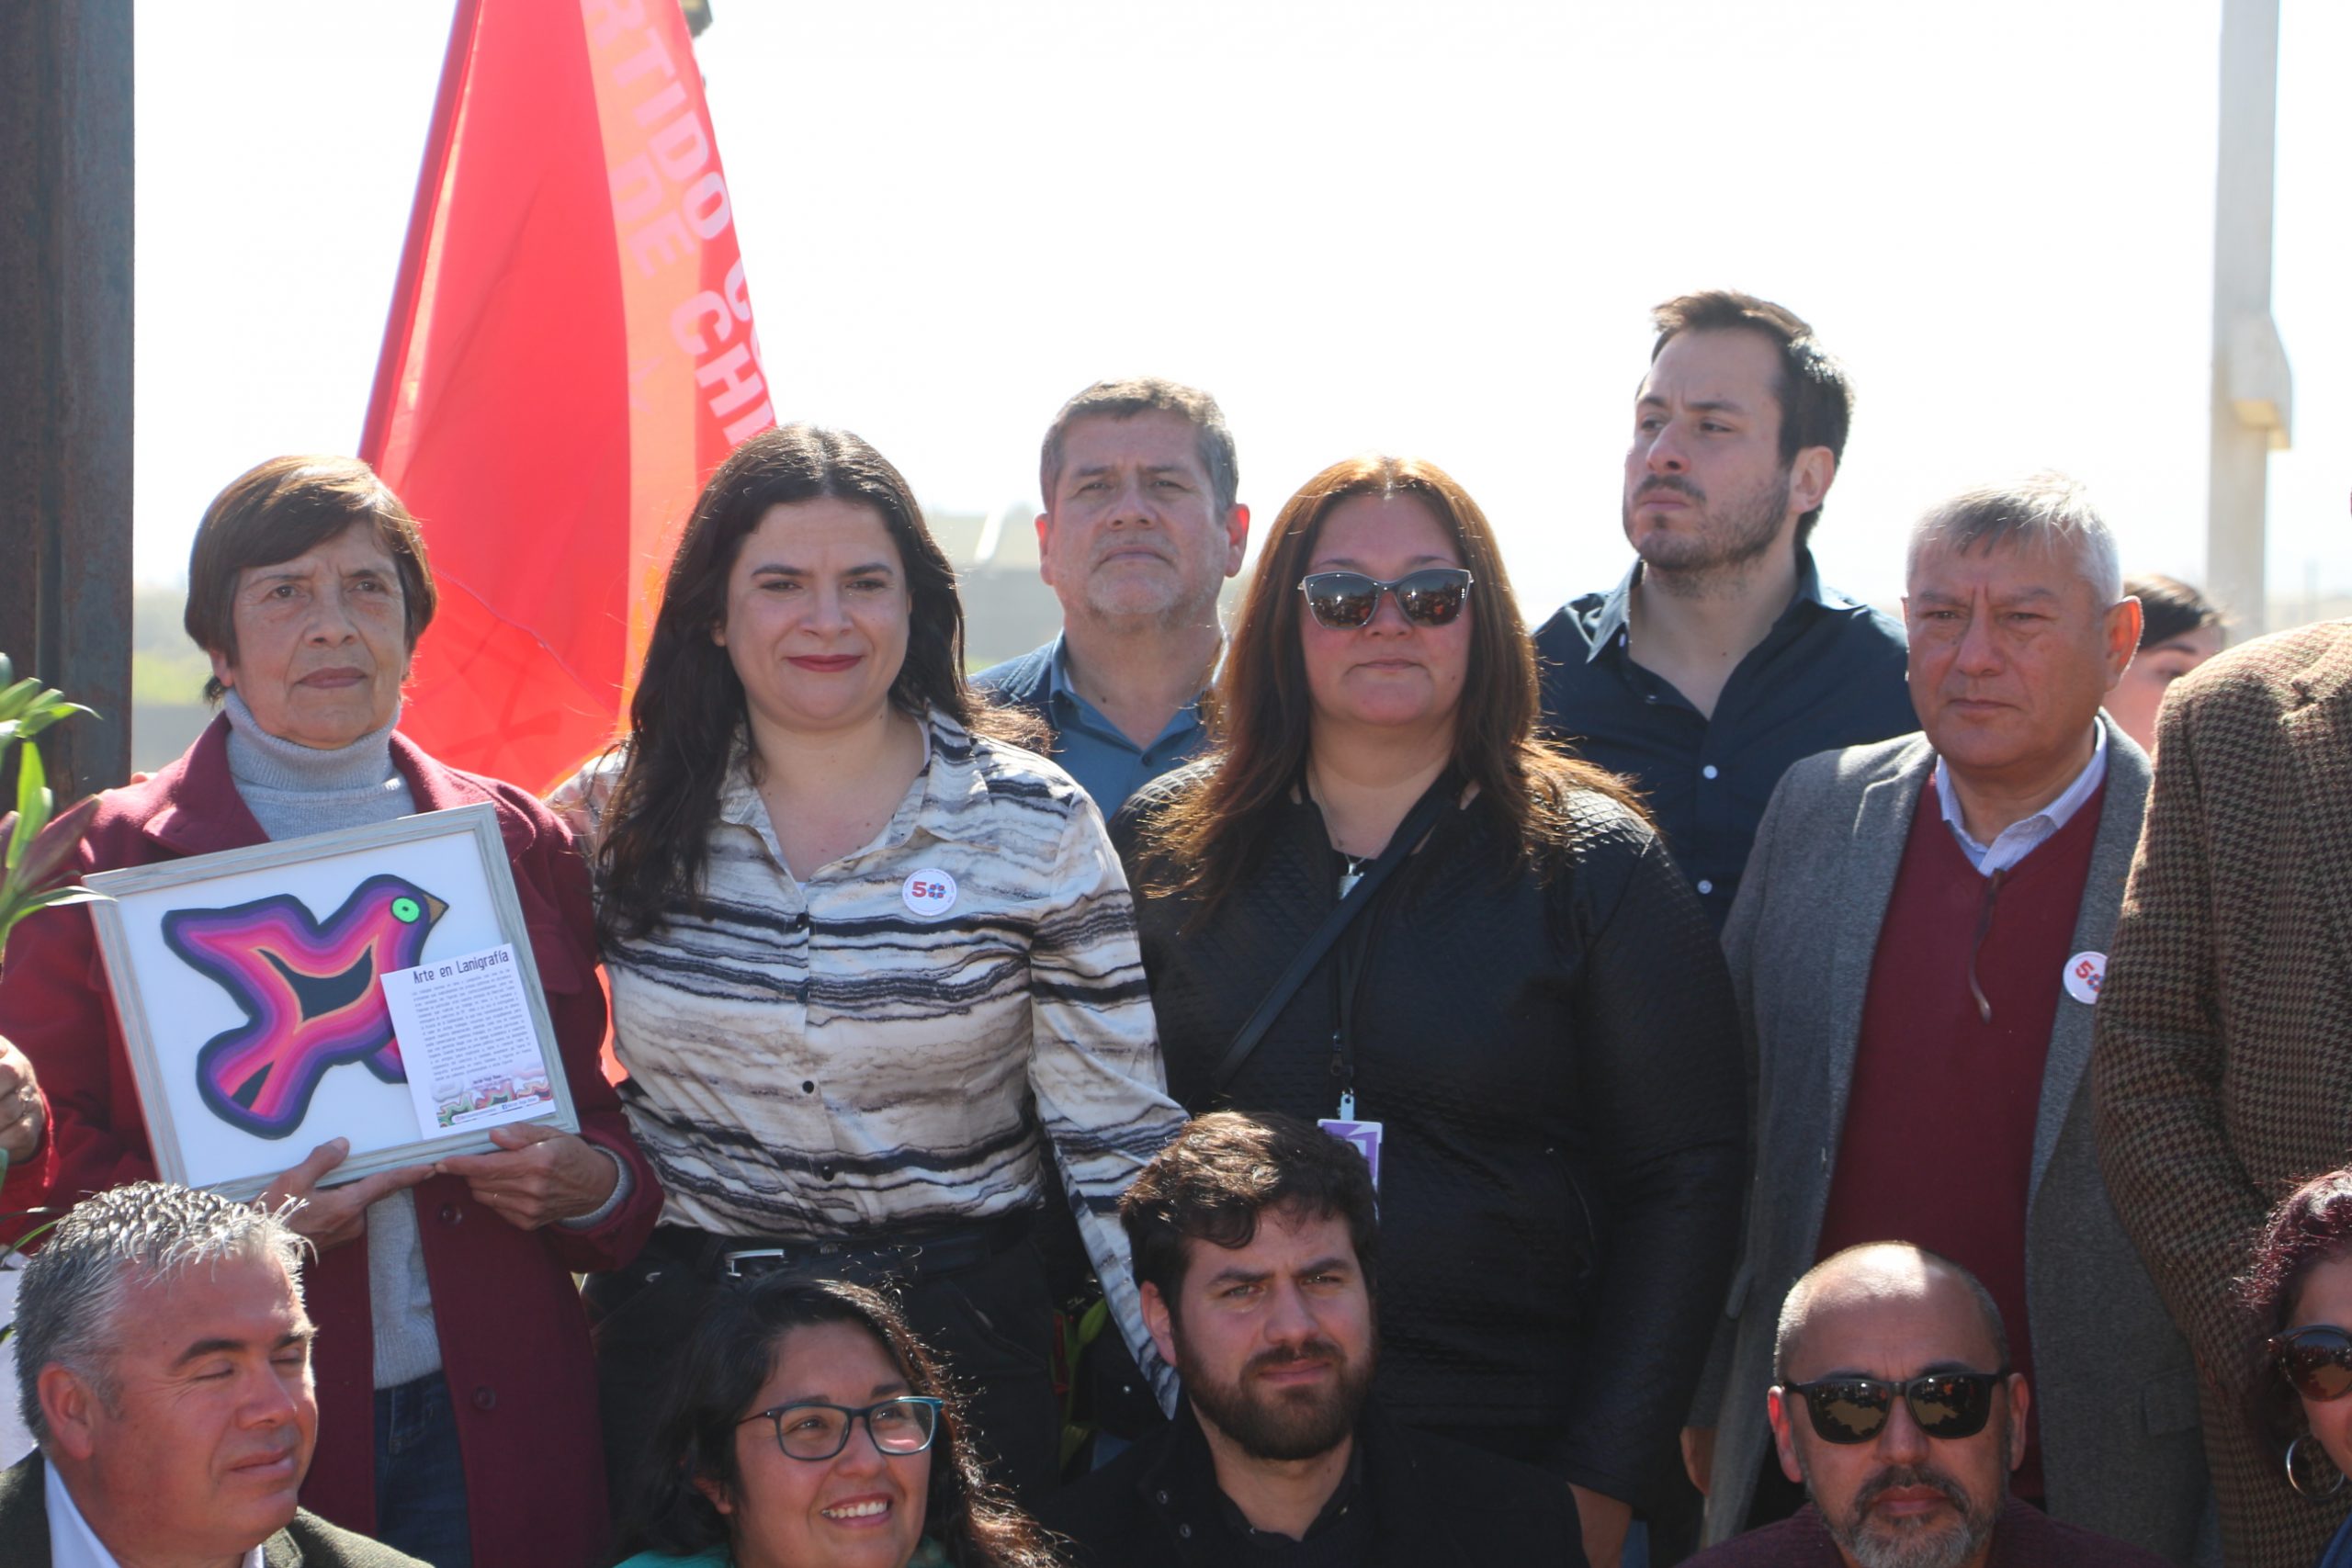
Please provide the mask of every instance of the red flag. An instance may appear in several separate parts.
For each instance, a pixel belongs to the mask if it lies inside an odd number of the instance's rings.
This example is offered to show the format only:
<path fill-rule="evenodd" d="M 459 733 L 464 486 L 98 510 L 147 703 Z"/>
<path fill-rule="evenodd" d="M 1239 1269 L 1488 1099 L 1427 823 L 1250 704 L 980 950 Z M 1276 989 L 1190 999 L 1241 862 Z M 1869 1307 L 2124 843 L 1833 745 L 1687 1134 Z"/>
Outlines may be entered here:
<path fill-rule="evenodd" d="M 401 729 L 445 762 L 544 790 L 560 780 L 616 732 L 650 631 L 670 543 L 707 475 L 735 444 L 773 422 L 725 181 L 682 12 L 676 0 L 459 0 L 360 451 L 421 520 L 443 598 L 419 651 Z"/>

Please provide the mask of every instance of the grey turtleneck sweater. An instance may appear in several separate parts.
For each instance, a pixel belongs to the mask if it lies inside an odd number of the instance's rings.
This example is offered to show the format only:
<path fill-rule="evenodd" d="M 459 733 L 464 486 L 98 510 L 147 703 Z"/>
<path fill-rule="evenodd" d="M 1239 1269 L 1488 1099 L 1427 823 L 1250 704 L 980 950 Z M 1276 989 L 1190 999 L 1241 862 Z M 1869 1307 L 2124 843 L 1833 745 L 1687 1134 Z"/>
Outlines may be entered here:
<path fill-rule="evenodd" d="M 278 840 L 337 829 L 384 823 L 417 810 L 412 791 L 390 760 L 391 723 L 332 751 L 309 748 L 265 732 L 233 689 L 223 704 L 232 727 L 226 755 L 235 788 L 270 840 Z M 413 1192 L 401 1190 L 368 1206 L 367 1224 L 376 1388 L 388 1389 L 438 1371 L 442 1366 Z"/>

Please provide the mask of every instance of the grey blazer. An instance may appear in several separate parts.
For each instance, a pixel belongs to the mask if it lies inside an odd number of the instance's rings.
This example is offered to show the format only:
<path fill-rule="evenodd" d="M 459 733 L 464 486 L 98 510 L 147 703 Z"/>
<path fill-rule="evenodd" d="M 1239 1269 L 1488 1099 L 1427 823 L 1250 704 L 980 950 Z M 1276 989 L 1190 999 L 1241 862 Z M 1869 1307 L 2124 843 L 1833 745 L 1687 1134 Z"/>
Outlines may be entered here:
<path fill-rule="evenodd" d="M 1922 733 L 1806 759 L 1788 771 L 1769 804 L 1724 938 L 1748 1039 L 1757 1157 L 1743 1251 L 1693 1420 L 1718 1432 L 1705 1524 L 1710 1543 L 1738 1533 L 1772 1442 L 1765 1414 L 1779 1308 L 1789 1288 L 1815 1261 L 1878 936 L 1934 753 Z M 2062 995 L 2051 1041 L 2035 1133 L 2028 1220 L 2027 1285 L 2048 1505 L 2054 1517 L 2189 1563 L 2205 1545 L 2209 1495 L 2193 1361 L 2114 1213 L 2094 1156 L 2086 1070 L 2094 1010 Z M 2070 951 L 2107 951 L 2137 843 L 2151 775 L 2147 756 L 2105 716 L 2109 767 L 2090 870 Z"/>

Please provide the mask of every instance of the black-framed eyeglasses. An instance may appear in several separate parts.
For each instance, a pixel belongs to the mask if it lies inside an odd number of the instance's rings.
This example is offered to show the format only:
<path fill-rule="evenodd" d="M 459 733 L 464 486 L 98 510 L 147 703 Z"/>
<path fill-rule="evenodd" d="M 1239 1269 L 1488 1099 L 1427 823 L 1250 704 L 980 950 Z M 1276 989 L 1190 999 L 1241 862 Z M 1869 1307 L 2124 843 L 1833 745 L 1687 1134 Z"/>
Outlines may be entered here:
<path fill-rule="evenodd" d="M 846 1447 L 852 1429 L 862 1417 L 876 1449 L 886 1456 L 904 1456 L 926 1451 L 937 1434 L 944 1401 L 934 1396 L 902 1395 L 857 1409 L 817 1401 L 773 1407 L 743 1417 L 737 1425 L 765 1419 L 773 1421 L 779 1449 L 786 1456 L 797 1460 L 819 1461 L 834 1459 Z"/>
<path fill-rule="evenodd" d="M 1995 1390 L 2010 1373 L 2005 1369 L 1991 1373 L 1960 1372 L 1929 1373 L 1903 1382 L 1860 1377 L 1838 1377 L 1783 1386 L 1782 1394 L 1802 1397 L 1816 1436 L 1832 1444 L 1858 1444 L 1874 1439 L 1888 1423 L 1896 1396 L 1903 1398 L 1916 1425 L 1929 1438 L 1953 1441 L 1976 1436 L 1988 1423 Z"/>
<path fill-rule="evenodd" d="M 2352 1392 L 2352 1333 L 2334 1325 L 2312 1325 L 2292 1328 L 2266 1341 L 2266 1350 L 2275 1367 L 2300 1395 L 2317 1402 L 2334 1401 Z"/>
<path fill-rule="evenodd" d="M 1382 593 L 1392 593 L 1402 615 L 1409 621 L 1423 626 L 1442 626 L 1457 619 L 1475 578 L 1464 568 L 1430 568 L 1418 570 L 1392 581 L 1383 581 L 1359 572 L 1338 570 L 1313 573 L 1304 578 L 1298 585 L 1316 621 L 1329 629 L 1352 629 L 1363 626 L 1374 618 Z"/>

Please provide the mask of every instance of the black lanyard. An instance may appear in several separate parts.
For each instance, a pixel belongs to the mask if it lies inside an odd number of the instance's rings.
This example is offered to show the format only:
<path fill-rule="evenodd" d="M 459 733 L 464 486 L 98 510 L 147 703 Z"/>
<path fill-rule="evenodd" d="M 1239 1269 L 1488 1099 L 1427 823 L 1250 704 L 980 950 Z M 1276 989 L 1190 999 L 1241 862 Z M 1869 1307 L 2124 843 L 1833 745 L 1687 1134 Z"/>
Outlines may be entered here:
<path fill-rule="evenodd" d="M 1364 978 L 1364 961 L 1383 912 L 1375 909 L 1367 919 L 1355 922 L 1340 940 L 1333 953 L 1332 976 L 1334 1026 L 1331 1040 L 1330 1072 L 1341 1098 L 1337 1114 L 1342 1120 L 1354 1120 L 1354 1055 L 1352 1037 L 1352 1018 Z"/>
<path fill-rule="evenodd" d="M 1262 1040 L 1273 1021 L 1348 927 L 1370 904 L 1381 886 L 1434 826 L 1442 811 L 1459 795 L 1462 785 L 1449 767 L 1410 810 L 1377 859 L 1365 868 L 1359 881 L 1327 916 L 1241 1028 L 1212 1075 L 1212 1095 L 1220 1097 Z"/>

